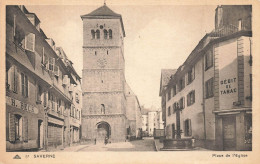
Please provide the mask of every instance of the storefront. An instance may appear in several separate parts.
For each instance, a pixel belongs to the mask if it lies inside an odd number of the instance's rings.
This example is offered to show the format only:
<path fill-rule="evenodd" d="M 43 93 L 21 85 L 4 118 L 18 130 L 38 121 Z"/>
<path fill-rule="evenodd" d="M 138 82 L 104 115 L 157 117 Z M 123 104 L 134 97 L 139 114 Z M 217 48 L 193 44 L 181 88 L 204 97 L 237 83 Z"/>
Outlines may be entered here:
<path fill-rule="evenodd" d="M 218 112 L 216 114 L 216 134 L 217 148 L 218 150 L 231 151 L 252 150 L 252 116 L 251 109 L 233 109 L 232 111 Z"/>
<path fill-rule="evenodd" d="M 48 146 L 51 147 L 56 147 L 54 148 L 61 146 L 63 146 L 64 130 L 64 121 L 62 119 L 56 118 L 49 116 L 48 117 L 48 127 L 47 132 L 48 142 Z"/>

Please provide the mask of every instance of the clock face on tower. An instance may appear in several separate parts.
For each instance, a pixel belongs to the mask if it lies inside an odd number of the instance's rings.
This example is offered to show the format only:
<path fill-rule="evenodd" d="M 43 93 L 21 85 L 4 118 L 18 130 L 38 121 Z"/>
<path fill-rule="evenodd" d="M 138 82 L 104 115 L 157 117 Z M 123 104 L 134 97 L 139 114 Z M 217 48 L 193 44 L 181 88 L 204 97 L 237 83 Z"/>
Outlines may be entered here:
<path fill-rule="evenodd" d="M 105 58 L 101 58 L 97 60 L 97 65 L 102 68 L 104 68 L 106 66 L 107 62 Z"/>

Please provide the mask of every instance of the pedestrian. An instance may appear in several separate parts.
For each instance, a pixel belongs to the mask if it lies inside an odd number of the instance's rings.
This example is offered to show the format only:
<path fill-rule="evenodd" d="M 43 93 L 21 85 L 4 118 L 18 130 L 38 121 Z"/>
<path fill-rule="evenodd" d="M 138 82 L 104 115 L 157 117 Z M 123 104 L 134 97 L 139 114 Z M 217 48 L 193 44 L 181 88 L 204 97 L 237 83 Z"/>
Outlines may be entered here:
<path fill-rule="evenodd" d="M 105 139 L 104 144 L 105 142 L 105 146 L 108 142 L 108 139 L 106 135 Z"/>
<path fill-rule="evenodd" d="M 96 145 L 96 137 L 94 140 L 94 144 Z"/>

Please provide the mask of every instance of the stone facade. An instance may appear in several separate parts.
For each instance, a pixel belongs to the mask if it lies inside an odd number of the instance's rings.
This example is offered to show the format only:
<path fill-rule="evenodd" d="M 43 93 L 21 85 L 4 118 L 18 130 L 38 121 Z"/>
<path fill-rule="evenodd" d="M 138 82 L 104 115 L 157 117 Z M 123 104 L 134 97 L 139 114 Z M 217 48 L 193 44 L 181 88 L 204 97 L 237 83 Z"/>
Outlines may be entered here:
<path fill-rule="evenodd" d="M 125 34 L 121 15 L 115 13 L 105 5 L 88 14 L 81 16 L 83 23 L 83 82 L 82 86 L 83 98 L 82 125 L 82 140 L 98 140 L 102 141 L 106 136 L 111 141 L 123 141 L 131 134 L 136 135 L 136 128 L 139 127 L 137 121 L 136 112 L 138 108 L 137 98 L 132 101 L 132 97 L 136 97 L 133 93 L 130 95 L 126 93 L 126 88 L 127 86 L 125 78 L 124 40 Z M 133 133 L 130 133 L 132 128 Z"/>
<path fill-rule="evenodd" d="M 183 64 L 178 68 L 177 72 L 173 75 L 168 83 L 163 96 L 166 101 L 166 108 L 164 109 L 166 114 L 166 138 L 175 138 L 177 126 L 180 126 L 182 138 L 189 138 L 194 137 L 196 140 L 196 145 L 202 147 L 215 150 L 252 150 L 252 72 L 252 66 L 251 39 L 252 35 L 251 26 L 251 6 L 218 6 L 216 10 L 216 27 L 212 32 L 205 35 Z M 180 125 L 177 124 L 180 119 Z"/>

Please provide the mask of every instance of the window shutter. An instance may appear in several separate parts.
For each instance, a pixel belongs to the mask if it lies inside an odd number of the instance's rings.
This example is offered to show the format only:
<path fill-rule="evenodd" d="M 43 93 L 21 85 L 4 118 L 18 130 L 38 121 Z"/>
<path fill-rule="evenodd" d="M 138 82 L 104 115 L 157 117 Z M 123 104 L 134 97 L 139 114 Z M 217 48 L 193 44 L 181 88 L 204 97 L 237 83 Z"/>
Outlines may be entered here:
<path fill-rule="evenodd" d="M 183 131 L 185 136 L 187 136 L 187 130 L 186 121 L 184 119 L 183 124 Z"/>
<path fill-rule="evenodd" d="M 28 139 L 28 118 L 27 117 L 23 117 L 23 132 L 22 130 L 23 134 L 23 141 L 26 141 L 27 143 Z"/>
<path fill-rule="evenodd" d="M 195 103 L 195 91 L 193 91 L 193 103 Z"/>
<path fill-rule="evenodd" d="M 9 114 L 9 141 L 11 142 L 15 141 L 15 124 L 14 115 L 10 113 Z"/>
<path fill-rule="evenodd" d="M 45 64 L 45 57 L 44 46 L 42 49 L 42 64 Z"/>
<path fill-rule="evenodd" d="M 33 52 L 35 51 L 35 34 L 31 33 L 30 33 L 26 35 L 25 40 L 25 49 Z"/>
<path fill-rule="evenodd" d="M 187 97 L 187 104 L 189 107 L 190 103 L 190 94 L 188 94 Z"/>
<path fill-rule="evenodd" d="M 16 15 L 14 15 L 14 20 L 13 24 L 14 22 L 13 27 L 13 35 L 15 38 L 16 30 Z"/>
<path fill-rule="evenodd" d="M 191 119 L 188 120 L 189 132 L 188 131 L 190 137 L 192 134 Z"/>
<path fill-rule="evenodd" d="M 185 97 L 183 97 L 183 110 L 185 107 Z"/>
<path fill-rule="evenodd" d="M 186 85 L 190 84 L 189 83 L 189 72 L 185 74 L 185 77 Z"/>
<path fill-rule="evenodd" d="M 15 74 L 14 73 L 14 66 L 12 66 L 9 71 L 10 72 L 8 76 L 9 78 L 10 76 L 10 90 L 14 91 L 14 84 L 15 86 L 14 81 L 15 83 L 14 78 Z"/>
<path fill-rule="evenodd" d="M 25 74 L 25 96 L 28 97 L 28 78 Z"/>
<path fill-rule="evenodd" d="M 195 66 L 192 67 L 192 72 L 191 77 L 193 81 L 195 78 Z"/>

